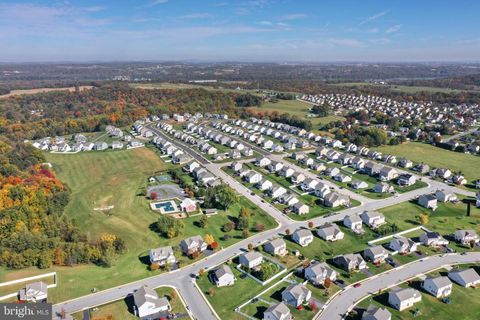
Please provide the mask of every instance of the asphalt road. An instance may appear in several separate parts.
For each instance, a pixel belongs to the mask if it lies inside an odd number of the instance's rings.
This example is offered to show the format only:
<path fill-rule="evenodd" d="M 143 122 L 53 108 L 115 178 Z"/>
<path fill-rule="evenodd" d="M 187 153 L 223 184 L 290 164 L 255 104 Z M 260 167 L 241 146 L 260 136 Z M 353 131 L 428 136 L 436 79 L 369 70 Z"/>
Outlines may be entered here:
<path fill-rule="evenodd" d="M 151 126 L 152 131 L 170 141 L 201 163 L 212 173 L 274 218 L 279 225 L 276 229 L 269 230 L 241 241 L 195 263 L 174 271 L 162 274 L 84 296 L 54 305 L 54 314 L 58 314 L 63 308 L 68 314 L 122 299 L 131 294 L 140 287 L 145 284 L 155 288 L 162 286 L 172 286 L 178 289 L 187 306 L 192 318 L 204 320 L 217 319 L 198 290 L 194 287 L 191 275 L 196 274 L 201 268 L 208 269 L 218 265 L 239 254 L 251 243 L 257 245 L 267 241 L 287 229 L 294 230 L 301 226 L 306 226 L 308 222 L 300 222 L 292 220 L 268 203 L 264 202 L 262 198 L 255 194 L 220 169 L 227 164 L 215 164 L 210 162 L 187 145 L 168 136 L 155 127 Z M 358 213 L 364 210 L 374 210 L 393 205 L 416 197 L 440 186 L 446 188 L 445 184 L 436 181 L 431 185 L 422 189 L 406 193 L 399 196 L 375 201 L 362 201 L 363 205 L 359 207 L 346 209 L 329 216 L 318 217 L 311 220 L 316 226 L 329 222 L 340 221 L 346 214 Z M 343 300 L 337 305 L 336 299 L 330 312 L 330 306 L 324 311 L 334 315 L 344 309 L 351 300 Z M 457 188 L 449 187 L 462 194 L 471 193 Z M 403 275 L 404 269 L 395 270 L 395 274 Z M 449 260 L 441 260 L 444 258 L 437 258 L 447 265 Z M 268 155 L 274 159 L 278 159 L 278 155 Z M 425 264 L 424 270 L 428 271 L 429 264 Z M 410 268 L 404 267 L 406 271 L 410 272 Z M 322 319 L 330 319 L 322 315 Z M 411 272 L 416 271 L 413 267 Z M 342 189 L 340 193 L 346 191 Z"/>
<path fill-rule="evenodd" d="M 480 263 L 480 252 L 471 252 L 464 255 L 456 254 L 447 254 L 443 256 L 431 256 L 391 270 L 391 271 L 369 278 L 362 282 L 361 286 L 357 288 L 352 286 L 348 287 L 342 292 L 336 296 L 325 306 L 323 310 L 315 319 L 324 320 L 342 320 L 347 313 L 359 302 L 364 298 L 370 295 L 389 288 L 399 284 L 417 276 L 448 265 L 452 265 L 470 263 Z M 457 289 L 454 286 L 453 290 Z"/>

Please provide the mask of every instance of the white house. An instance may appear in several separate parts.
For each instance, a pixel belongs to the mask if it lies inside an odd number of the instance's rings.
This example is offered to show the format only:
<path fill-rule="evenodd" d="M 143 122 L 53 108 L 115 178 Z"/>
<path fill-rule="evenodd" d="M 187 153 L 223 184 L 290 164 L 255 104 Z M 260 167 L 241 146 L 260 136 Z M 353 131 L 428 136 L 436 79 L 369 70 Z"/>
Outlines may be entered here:
<path fill-rule="evenodd" d="M 448 277 L 444 276 L 440 276 L 438 277 L 434 277 L 436 278 L 430 277 L 426 278 L 422 283 L 422 288 L 426 291 L 433 295 L 434 297 L 439 298 L 446 297 L 450 295 L 452 290 L 452 283 Z"/>
<path fill-rule="evenodd" d="M 304 275 L 305 279 L 309 281 L 315 285 L 323 285 L 327 278 L 331 280 L 331 281 L 335 281 L 338 273 L 330 267 L 327 263 L 314 261 L 304 270 Z"/>
<path fill-rule="evenodd" d="M 340 240 L 344 238 L 344 234 L 340 229 L 337 224 L 329 223 L 325 223 L 325 224 L 317 228 L 317 235 L 322 239 L 328 241 L 335 241 Z"/>
<path fill-rule="evenodd" d="M 287 252 L 286 245 L 285 241 L 281 238 L 280 238 L 269 241 L 264 246 L 264 251 L 273 255 L 284 256 Z"/>
<path fill-rule="evenodd" d="M 135 313 L 138 317 L 142 318 L 151 316 L 154 317 L 160 312 L 165 312 L 170 310 L 170 305 L 166 297 L 159 298 L 155 290 L 146 285 L 144 285 L 133 293 L 133 297 L 135 306 Z"/>
<path fill-rule="evenodd" d="M 422 299 L 420 292 L 414 289 L 410 288 L 400 288 L 389 292 L 388 301 L 391 306 L 400 311 L 409 308 Z"/>
<path fill-rule="evenodd" d="M 400 236 L 399 236 L 391 240 L 389 244 L 389 248 L 394 251 L 396 251 L 401 254 L 406 254 L 411 253 L 417 250 L 417 244 L 413 241 L 410 239 Z"/>
<path fill-rule="evenodd" d="M 35 282 L 33 283 L 27 284 L 25 288 L 21 289 L 19 293 L 19 300 L 25 302 L 39 302 L 46 301 L 48 296 L 48 293 L 47 284 L 43 282 Z"/>
<path fill-rule="evenodd" d="M 245 253 L 239 256 L 239 263 L 243 266 L 250 269 L 258 267 L 263 261 L 263 257 L 260 253 L 253 251 Z"/>
<path fill-rule="evenodd" d="M 374 263 L 381 263 L 385 261 L 388 257 L 388 252 L 381 245 L 377 245 L 377 246 L 370 247 L 364 250 L 363 252 L 363 256 L 365 259 Z"/>
<path fill-rule="evenodd" d="M 475 287 L 479 285 L 480 283 L 480 276 L 475 270 L 471 268 L 466 268 L 468 269 L 459 270 L 455 269 L 448 272 L 448 278 L 454 282 L 466 288 L 467 287 Z"/>
<path fill-rule="evenodd" d="M 304 303 L 309 301 L 311 298 L 311 292 L 305 285 L 301 284 L 292 284 L 285 289 L 282 293 L 282 301 L 288 305 L 290 305 L 296 308 Z"/>
<path fill-rule="evenodd" d="M 288 191 L 284 188 L 279 186 L 276 186 L 270 189 L 270 195 L 272 199 L 275 199 L 281 196 L 287 192 Z"/>
<path fill-rule="evenodd" d="M 266 179 L 262 179 L 261 181 L 257 183 L 257 188 L 262 191 L 263 191 L 271 189 L 273 185 L 271 181 Z"/>
<path fill-rule="evenodd" d="M 382 213 L 375 211 L 365 211 L 361 214 L 360 215 L 360 219 L 361 217 L 363 223 L 370 227 L 370 228 L 375 229 L 385 224 L 386 223 L 384 215 Z"/>
<path fill-rule="evenodd" d="M 353 231 L 353 232 L 358 234 L 363 232 L 362 221 L 362 219 L 357 215 L 348 215 L 344 217 L 343 221 L 343 225 Z"/>
<path fill-rule="evenodd" d="M 455 241 L 462 244 L 462 245 L 469 246 L 473 244 L 477 245 L 479 243 L 480 239 L 475 230 L 456 230 L 454 234 Z"/>
<path fill-rule="evenodd" d="M 257 157 L 255 163 L 255 165 L 261 167 L 265 167 L 271 164 L 271 160 L 269 158 L 265 157 Z"/>
<path fill-rule="evenodd" d="M 426 246 L 433 247 L 448 245 L 449 241 L 444 238 L 437 232 L 427 232 L 420 234 L 419 239 L 422 244 Z"/>
<path fill-rule="evenodd" d="M 279 303 L 275 304 L 274 304 L 268 307 L 265 311 L 263 316 L 263 320 L 291 320 L 293 319 L 290 311 L 288 307 L 282 302 Z"/>
<path fill-rule="evenodd" d="M 216 269 L 215 270 L 212 275 L 212 279 L 216 285 L 217 287 L 221 287 L 233 285 L 235 282 L 236 278 L 232 271 L 230 267 L 226 265 L 222 265 Z"/>
<path fill-rule="evenodd" d="M 151 249 L 149 253 L 150 261 L 152 263 L 157 263 L 157 264 L 162 266 L 166 264 L 174 264 L 176 261 L 173 250 L 171 246 L 166 246 L 164 247 L 160 247 L 155 249 Z"/>
<path fill-rule="evenodd" d="M 292 240 L 297 243 L 303 247 L 308 246 L 313 240 L 313 235 L 310 230 L 306 229 L 297 229 L 292 235 Z"/>

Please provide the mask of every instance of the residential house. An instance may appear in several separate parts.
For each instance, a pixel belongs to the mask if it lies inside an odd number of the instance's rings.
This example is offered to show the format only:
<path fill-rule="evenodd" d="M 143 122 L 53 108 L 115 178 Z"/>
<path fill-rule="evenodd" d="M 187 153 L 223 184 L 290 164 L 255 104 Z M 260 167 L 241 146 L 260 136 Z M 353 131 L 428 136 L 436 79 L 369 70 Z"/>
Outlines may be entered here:
<path fill-rule="evenodd" d="M 300 201 L 298 199 L 294 194 L 290 193 L 286 193 L 280 197 L 279 201 L 284 204 L 290 207 L 291 207 Z"/>
<path fill-rule="evenodd" d="M 236 278 L 231 269 L 229 266 L 224 264 L 225 265 L 219 266 L 221 267 L 216 268 L 212 274 L 212 279 L 214 283 L 215 283 L 217 287 L 232 286 L 235 282 Z"/>
<path fill-rule="evenodd" d="M 420 234 L 419 239 L 422 244 L 426 246 L 433 247 L 443 246 L 448 245 L 449 241 L 442 237 L 438 232 L 433 232 L 430 231 Z"/>
<path fill-rule="evenodd" d="M 403 186 L 410 186 L 415 184 L 416 182 L 416 178 L 414 175 L 410 174 L 406 173 L 408 174 L 401 174 L 398 179 L 397 182 L 398 185 Z"/>
<path fill-rule="evenodd" d="M 377 211 L 365 211 L 360 214 L 360 218 L 362 219 L 362 222 L 368 226 L 373 229 L 376 229 L 386 223 L 385 218 L 383 214 Z"/>
<path fill-rule="evenodd" d="M 363 312 L 362 316 L 362 320 L 391 320 L 391 314 L 386 308 L 382 308 L 374 305 L 369 305 L 367 309 Z"/>
<path fill-rule="evenodd" d="M 422 287 L 423 289 L 437 298 L 441 298 L 446 297 L 450 295 L 452 291 L 452 283 L 447 276 L 441 276 L 437 277 L 427 277 L 422 283 Z"/>
<path fill-rule="evenodd" d="M 288 191 L 284 188 L 280 186 L 273 186 L 269 191 L 270 196 L 272 199 L 276 199 L 278 198 L 287 192 Z"/>
<path fill-rule="evenodd" d="M 460 175 L 454 175 L 452 178 L 452 182 L 457 185 L 464 185 L 468 182 L 467 181 L 464 176 Z"/>
<path fill-rule="evenodd" d="M 331 167 L 327 168 L 324 172 L 324 173 L 326 176 L 333 177 L 339 174 L 340 173 L 340 169 L 336 167 Z"/>
<path fill-rule="evenodd" d="M 48 291 L 47 284 L 44 282 L 35 282 L 33 283 L 27 284 L 24 288 L 19 291 L 19 301 L 26 302 L 46 302 L 48 297 Z"/>
<path fill-rule="evenodd" d="M 250 269 L 256 268 L 260 266 L 263 261 L 263 256 L 259 253 L 254 251 L 250 251 L 239 256 L 239 263 L 243 266 Z"/>
<path fill-rule="evenodd" d="M 243 165 L 240 163 L 235 161 L 231 163 L 230 167 L 233 171 L 237 173 L 238 172 L 243 168 Z"/>
<path fill-rule="evenodd" d="M 459 285 L 465 287 L 465 288 L 470 287 L 477 287 L 480 283 L 480 275 L 472 268 L 469 268 L 465 269 L 454 269 L 448 272 L 448 278 Z"/>
<path fill-rule="evenodd" d="M 362 226 L 362 222 L 361 218 L 357 215 L 346 215 L 343 220 L 343 225 L 353 231 L 354 233 L 359 234 L 363 233 L 364 231 Z"/>
<path fill-rule="evenodd" d="M 297 214 L 300 215 L 308 214 L 309 212 L 309 206 L 300 202 L 296 202 L 291 208 L 292 211 Z"/>
<path fill-rule="evenodd" d="M 411 160 L 405 159 L 400 159 L 398 162 L 398 166 L 400 166 L 400 167 L 408 169 L 413 167 L 413 162 Z"/>
<path fill-rule="evenodd" d="M 457 242 L 462 244 L 463 245 L 468 246 L 472 246 L 472 244 L 477 245 L 480 241 L 480 239 L 475 230 L 456 230 L 454 233 L 454 237 Z"/>
<path fill-rule="evenodd" d="M 410 288 L 399 288 L 390 292 L 389 291 L 388 300 L 389 304 L 397 310 L 402 311 L 412 306 L 417 302 L 421 301 L 421 296 L 420 292 L 414 289 Z"/>
<path fill-rule="evenodd" d="M 417 244 L 413 240 L 400 236 L 398 236 L 391 240 L 389 244 L 389 248 L 394 251 L 398 252 L 400 254 L 408 254 L 413 252 L 417 250 Z"/>
<path fill-rule="evenodd" d="M 340 229 L 337 224 L 331 223 L 326 223 L 323 225 L 318 227 L 317 231 L 317 235 L 322 239 L 328 241 L 335 241 L 340 240 L 344 238 L 344 234 Z"/>
<path fill-rule="evenodd" d="M 262 191 L 265 191 L 271 189 L 273 187 L 273 183 L 269 180 L 265 179 L 262 179 L 261 181 L 257 183 L 257 188 Z"/>
<path fill-rule="evenodd" d="M 292 284 L 282 291 L 282 301 L 288 305 L 290 305 L 296 308 L 300 306 L 304 303 L 309 301 L 311 298 L 311 292 L 305 285 L 301 284 Z"/>
<path fill-rule="evenodd" d="M 303 181 L 301 186 L 302 190 L 307 191 L 307 192 L 315 190 L 315 188 L 319 182 L 316 180 L 309 178 L 308 178 Z"/>
<path fill-rule="evenodd" d="M 421 195 L 418 199 L 418 204 L 423 207 L 429 209 L 435 210 L 437 207 L 437 199 L 434 195 L 430 194 L 425 194 L 427 195 Z"/>
<path fill-rule="evenodd" d="M 188 238 L 184 239 L 180 242 L 180 247 L 182 251 L 185 255 L 191 255 L 195 253 L 196 252 L 200 252 L 200 253 L 206 250 L 208 245 L 204 241 L 201 236 L 193 236 Z"/>
<path fill-rule="evenodd" d="M 388 253 L 383 246 L 379 245 L 376 246 L 370 247 L 369 247 L 363 251 L 363 256 L 366 260 L 370 261 L 375 264 L 382 263 L 387 259 L 389 254 Z"/>
<path fill-rule="evenodd" d="M 330 267 L 327 263 L 323 262 L 313 261 L 304 271 L 304 275 L 305 279 L 309 281 L 314 285 L 318 286 L 323 284 L 328 277 L 331 281 L 335 281 L 338 273 Z"/>
<path fill-rule="evenodd" d="M 242 178 L 249 183 L 254 184 L 252 183 L 257 183 L 261 181 L 263 177 L 261 174 L 255 171 L 251 171 Z"/>
<path fill-rule="evenodd" d="M 336 175 L 335 174 L 334 179 L 337 181 L 344 183 L 350 182 L 352 180 L 351 177 L 342 173 L 340 173 Z"/>
<path fill-rule="evenodd" d="M 308 246 L 313 240 L 313 235 L 311 231 L 307 229 L 297 229 L 292 235 L 292 240 L 303 247 Z"/>
<path fill-rule="evenodd" d="M 452 192 L 442 190 L 438 190 L 435 192 L 435 196 L 439 202 L 454 202 L 458 201 L 458 199 L 456 195 Z"/>
<path fill-rule="evenodd" d="M 374 186 L 373 191 L 377 193 L 390 193 L 394 192 L 394 190 L 393 186 L 391 186 L 386 182 L 379 182 Z"/>
<path fill-rule="evenodd" d="M 296 172 L 289 178 L 291 178 L 291 182 L 294 184 L 299 184 L 303 182 L 306 178 L 304 174 L 300 172 Z"/>
<path fill-rule="evenodd" d="M 375 175 L 379 174 L 382 169 L 382 166 L 374 162 L 370 161 L 367 161 L 362 169 L 363 172 L 371 176 L 375 176 Z"/>
<path fill-rule="evenodd" d="M 418 172 L 422 174 L 427 174 L 430 170 L 430 166 L 424 163 L 421 163 L 419 164 L 413 168 L 413 170 Z"/>
<path fill-rule="evenodd" d="M 340 206 L 345 206 L 349 205 L 349 200 L 348 196 L 340 194 L 336 192 L 330 192 L 323 197 L 324 203 L 325 206 L 334 208 Z"/>
<path fill-rule="evenodd" d="M 384 167 L 380 170 L 379 175 L 380 180 L 385 181 L 389 181 L 394 179 L 398 177 L 398 171 L 393 168 L 389 167 Z"/>
<path fill-rule="evenodd" d="M 317 171 L 318 172 L 326 170 L 326 165 L 321 162 L 314 162 L 310 167 L 313 171 Z"/>
<path fill-rule="evenodd" d="M 194 169 L 200 167 L 200 164 L 198 162 L 194 161 L 193 161 L 189 163 L 185 166 L 184 165 L 184 170 L 188 172 L 193 172 Z"/>
<path fill-rule="evenodd" d="M 280 172 L 279 175 L 284 177 L 287 178 L 291 177 L 295 172 L 292 168 L 288 167 L 285 167 L 285 166 L 278 172 Z"/>
<path fill-rule="evenodd" d="M 155 263 L 161 266 L 165 265 L 166 264 L 174 264 L 176 261 L 173 250 L 171 246 L 166 246 L 164 247 L 160 247 L 155 249 L 151 249 L 149 253 L 150 261 L 152 264 Z"/>
<path fill-rule="evenodd" d="M 350 254 L 340 255 L 333 258 L 333 263 L 339 267 L 346 271 L 361 270 L 367 268 L 366 262 L 365 261 L 360 254 L 357 254 L 354 253 Z"/>
<path fill-rule="evenodd" d="M 93 150 L 100 151 L 108 149 L 108 144 L 106 142 L 98 141 L 100 142 L 95 142 L 94 145 Z"/>
<path fill-rule="evenodd" d="M 369 187 L 368 183 L 367 183 L 364 181 L 359 180 L 355 180 L 349 185 L 354 189 L 358 190 L 363 189 L 365 189 Z"/>
<path fill-rule="evenodd" d="M 264 245 L 264 251 L 273 255 L 282 256 L 284 256 L 287 252 L 286 245 L 285 241 L 281 238 L 277 238 L 268 242 Z"/>
<path fill-rule="evenodd" d="M 323 198 L 328 194 L 332 191 L 331 190 L 325 183 L 321 182 L 319 182 L 316 186 L 314 192 L 317 197 Z"/>
<path fill-rule="evenodd" d="M 292 320 L 293 318 L 289 309 L 283 302 L 279 302 L 281 303 L 274 304 L 269 306 L 266 310 L 263 315 L 263 320 Z"/>
<path fill-rule="evenodd" d="M 261 156 L 256 158 L 255 165 L 261 167 L 265 167 L 271 164 L 271 160 L 269 158 Z"/>
<path fill-rule="evenodd" d="M 133 293 L 134 307 L 135 314 L 139 317 L 143 319 L 153 319 L 158 318 L 158 313 L 162 312 L 166 312 L 170 310 L 170 305 L 166 297 L 159 298 L 155 290 L 146 285 L 144 285 Z"/>
<path fill-rule="evenodd" d="M 284 166 L 282 162 L 274 161 L 273 160 L 269 166 L 268 165 L 268 170 L 271 172 L 279 172 L 283 167 Z"/>

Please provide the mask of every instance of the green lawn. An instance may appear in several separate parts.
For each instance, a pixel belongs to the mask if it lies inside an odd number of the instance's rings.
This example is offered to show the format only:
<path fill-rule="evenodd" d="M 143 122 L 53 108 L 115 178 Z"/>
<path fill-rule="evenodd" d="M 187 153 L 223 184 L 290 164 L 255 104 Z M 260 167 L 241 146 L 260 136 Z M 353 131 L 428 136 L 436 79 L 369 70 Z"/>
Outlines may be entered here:
<path fill-rule="evenodd" d="M 251 108 L 257 111 L 276 111 L 280 113 L 286 113 L 299 116 L 301 118 L 310 120 L 315 127 L 321 124 L 325 124 L 330 122 L 339 120 L 343 120 L 344 118 L 340 116 L 333 115 L 325 117 L 316 117 L 308 118 L 307 115 L 311 113 L 308 110 L 314 105 L 298 100 L 279 100 L 276 103 L 272 102 L 265 103 L 259 108 Z"/>
<path fill-rule="evenodd" d="M 409 93 L 423 92 L 436 93 L 436 92 L 443 93 L 458 93 L 466 91 L 464 90 L 453 89 L 447 88 L 436 87 L 416 86 L 394 85 L 388 85 L 374 84 L 367 82 L 345 82 L 347 83 L 342 83 L 330 84 L 333 86 L 357 87 L 374 86 L 381 87 L 385 87 L 393 91 L 399 91 Z M 466 90 L 469 91 L 476 91 L 474 90 Z"/>
<path fill-rule="evenodd" d="M 423 162 L 428 164 L 432 167 L 445 167 L 456 172 L 462 172 L 466 179 L 470 182 L 480 178 L 480 157 L 469 154 L 460 153 L 439 148 L 428 144 L 416 142 L 407 142 L 400 145 L 392 146 L 385 146 L 377 148 L 377 150 L 383 153 L 388 153 L 409 159 L 415 162 Z"/>
<path fill-rule="evenodd" d="M 448 203 L 439 203 L 437 210 L 433 212 L 422 207 L 413 202 L 405 202 L 379 210 L 385 215 L 386 219 L 389 223 L 394 223 L 402 230 L 410 229 L 419 225 L 416 217 L 424 213 L 429 213 L 429 221 L 425 226 L 430 230 L 439 232 L 443 235 L 447 235 L 452 233 L 457 229 L 473 229 L 480 233 L 480 209 L 472 207 L 471 212 L 471 216 L 466 216 L 466 211 L 467 205 L 462 201 L 456 204 Z"/>
<path fill-rule="evenodd" d="M 257 221 L 265 225 L 266 229 L 274 227 L 276 222 L 246 199 L 242 198 L 226 212 L 220 211 L 217 215 L 210 217 L 207 227 L 203 229 L 197 226 L 198 216 L 184 219 L 185 228 L 181 236 L 167 240 L 151 230 L 151 225 L 158 220 L 158 213 L 150 210 L 148 202 L 142 194 L 146 185 L 147 178 L 154 173 L 167 168 L 166 164 L 148 147 L 128 150 L 111 152 L 88 152 L 69 155 L 47 154 L 47 161 L 53 163 L 55 171 L 61 180 L 67 183 L 72 190 L 71 200 L 64 213 L 75 220 L 77 225 L 93 240 L 105 232 L 114 233 L 124 238 L 128 251 L 117 259 L 113 267 L 107 268 L 91 265 L 83 265 L 72 267 L 55 267 L 45 270 L 33 268 L 18 270 L 0 269 L 0 281 L 6 281 L 57 270 L 59 283 L 57 288 L 49 290 L 49 300 L 55 303 L 90 293 L 93 287 L 101 290 L 157 274 L 161 271 L 149 271 L 145 260 L 149 249 L 167 245 L 175 246 L 185 237 L 196 235 L 212 234 L 219 244 L 224 247 L 241 240 L 241 231 L 230 231 L 230 239 L 224 240 L 219 238 L 224 235 L 220 228 L 230 219 L 238 216 L 242 206 L 248 207 L 253 215 L 251 222 L 251 234 L 254 233 L 253 227 Z M 109 212 L 96 211 L 92 208 L 113 205 L 114 209 Z M 177 253 L 177 258 L 183 264 L 193 262 Z"/>

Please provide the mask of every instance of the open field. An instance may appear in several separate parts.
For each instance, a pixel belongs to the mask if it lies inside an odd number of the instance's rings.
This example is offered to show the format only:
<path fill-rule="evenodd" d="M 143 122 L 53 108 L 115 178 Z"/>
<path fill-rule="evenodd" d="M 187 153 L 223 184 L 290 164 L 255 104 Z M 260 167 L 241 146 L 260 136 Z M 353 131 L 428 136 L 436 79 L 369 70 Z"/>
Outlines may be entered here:
<path fill-rule="evenodd" d="M 220 91 L 226 93 L 230 92 L 243 93 L 249 93 L 257 95 L 259 94 L 254 90 L 238 90 L 219 87 L 217 83 L 216 86 L 196 84 L 192 83 L 175 83 L 163 82 L 161 83 L 130 83 L 129 85 L 134 88 L 145 89 L 172 89 L 176 90 L 183 89 L 203 89 L 213 91 Z M 242 88 L 241 84 L 238 85 Z"/>
<path fill-rule="evenodd" d="M 24 95 L 28 95 L 41 93 L 45 93 L 55 91 L 66 91 L 73 92 L 75 91 L 75 87 L 65 87 L 61 88 L 45 88 L 27 89 L 13 90 L 9 93 L 4 95 L 0 95 L 0 99 L 3 98 L 8 98 L 13 96 Z M 79 86 L 80 91 L 81 90 L 85 90 L 93 88 L 93 86 Z"/>
<path fill-rule="evenodd" d="M 218 239 L 224 234 L 220 228 L 230 219 L 237 217 L 242 206 L 249 208 L 254 215 L 251 220 L 251 234 L 256 221 L 264 224 L 266 229 L 271 228 L 275 225 L 274 220 L 243 197 L 226 212 L 220 211 L 217 215 L 210 217 L 207 228 L 198 227 L 199 216 L 184 219 L 185 227 L 181 236 L 171 239 L 163 238 L 151 229 L 152 225 L 158 218 L 158 213 L 151 211 L 143 194 L 147 179 L 153 173 L 166 169 L 167 165 L 150 148 L 138 148 L 129 150 L 104 152 L 87 152 L 67 155 L 47 154 L 47 161 L 51 162 L 60 179 L 68 184 L 72 191 L 71 199 L 65 211 L 66 215 L 75 220 L 80 229 L 85 232 L 90 239 L 94 240 L 104 233 L 114 233 L 125 239 L 127 251 L 116 260 L 113 267 L 105 268 L 93 265 L 83 265 L 72 267 L 54 267 L 47 270 L 32 268 L 16 271 L 0 269 L 0 282 L 57 270 L 59 283 L 57 288 L 49 290 L 49 298 L 51 302 L 59 302 L 90 293 L 94 287 L 100 290 L 112 287 L 124 283 L 154 275 L 161 271 L 154 272 L 149 271 L 145 260 L 149 249 L 167 245 L 175 246 L 184 238 L 194 235 L 212 234 L 221 246 L 228 246 L 242 239 L 240 231 L 231 231 L 229 240 Z M 93 207 L 104 207 L 114 204 L 114 209 L 107 211 L 94 211 Z M 184 264 L 194 261 L 177 255 L 178 260 Z"/>
<path fill-rule="evenodd" d="M 393 91 L 397 91 L 409 93 L 423 92 L 440 93 L 456 93 L 465 92 L 465 90 L 452 89 L 448 88 L 433 87 L 419 86 L 392 85 L 375 84 L 367 82 L 345 82 L 347 83 L 342 83 L 330 84 L 333 86 L 357 87 L 367 86 L 378 87 L 384 87 L 389 89 Z M 474 90 L 466 90 L 469 91 L 476 91 Z"/>
<path fill-rule="evenodd" d="M 287 113 L 292 115 L 296 115 L 301 118 L 310 120 L 315 127 L 321 124 L 325 124 L 333 121 L 342 120 L 344 117 L 332 115 L 327 117 L 323 117 L 315 118 L 317 117 L 307 118 L 309 108 L 313 105 L 297 100 L 279 100 L 275 103 L 271 102 L 265 103 L 259 108 L 250 108 L 253 110 L 261 112 L 262 111 L 267 111 L 271 112 L 276 111 L 280 113 Z"/>
<path fill-rule="evenodd" d="M 470 182 L 480 178 L 480 171 L 477 169 L 480 168 L 480 157 L 469 154 L 460 153 L 447 150 L 423 143 L 413 142 L 408 142 L 400 145 L 392 146 L 384 146 L 375 149 L 383 153 L 389 153 L 400 157 L 404 157 L 416 162 L 423 162 L 428 164 L 432 167 L 445 167 L 456 172 L 462 172 L 466 179 Z"/>
<path fill-rule="evenodd" d="M 388 292 L 368 298 L 361 302 L 357 308 L 361 309 L 365 309 L 371 304 L 387 308 L 392 313 L 392 319 L 404 320 L 411 319 L 427 320 L 431 319 L 440 320 L 458 319 L 467 320 L 475 320 L 480 318 L 480 308 L 476 307 L 480 298 L 480 289 L 464 288 L 453 283 L 452 294 L 449 296 L 450 304 L 445 303 L 429 294 L 419 288 L 420 280 L 418 279 L 412 282 L 411 286 L 416 289 L 421 291 L 422 297 L 422 301 L 415 304 L 413 307 L 400 312 L 388 306 L 387 300 L 388 298 Z M 445 275 L 446 270 L 442 270 L 429 274 L 436 277 L 441 274 Z M 362 319 L 359 315 L 346 318 L 352 320 Z M 418 308 L 420 314 L 414 317 L 413 311 Z M 407 287 L 407 284 L 402 284 L 401 287 Z"/>

